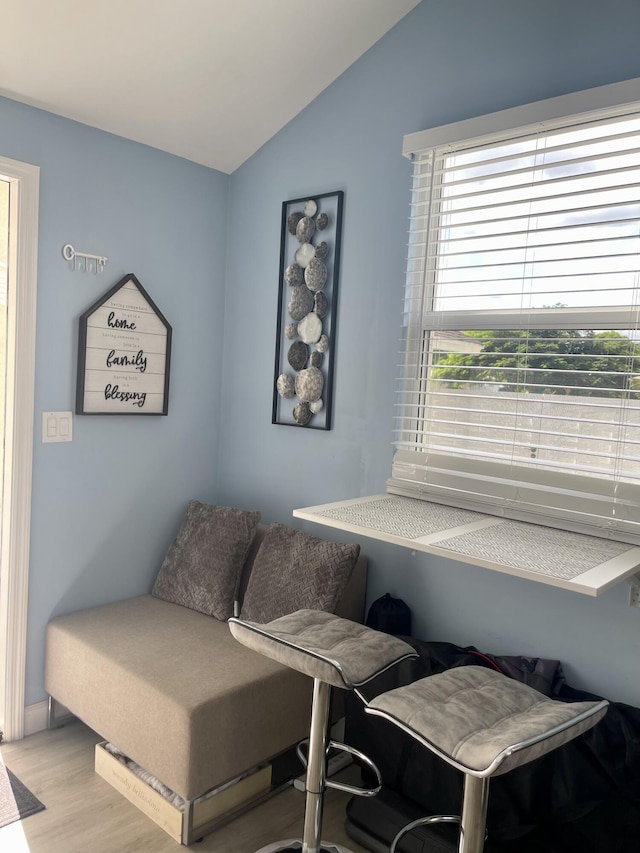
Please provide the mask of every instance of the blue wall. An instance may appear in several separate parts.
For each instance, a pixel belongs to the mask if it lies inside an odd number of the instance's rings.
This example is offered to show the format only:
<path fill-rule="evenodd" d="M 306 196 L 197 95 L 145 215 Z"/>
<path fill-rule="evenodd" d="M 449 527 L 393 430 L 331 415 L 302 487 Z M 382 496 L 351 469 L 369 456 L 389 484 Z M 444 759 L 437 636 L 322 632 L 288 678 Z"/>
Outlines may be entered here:
<path fill-rule="evenodd" d="M 640 3 L 630 0 L 426 0 L 231 177 L 229 239 L 218 501 L 262 509 L 264 518 L 291 522 L 292 508 L 382 492 L 390 469 L 394 377 L 400 326 L 409 189 L 410 163 L 400 156 L 403 134 L 569 92 L 640 76 Z M 569 682 L 639 706 L 638 665 L 640 658 L 640 611 L 628 607 L 626 582 L 596 600 L 573 593 L 396 548 L 369 540 L 363 543 L 371 561 L 369 601 L 386 591 L 403 597 L 412 605 L 417 636 L 474 645 L 489 652 L 528 654 L 562 659 Z M 345 191 L 333 430 L 326 433 L 270 424 L 278 279 L 280 211 L 281 201 L 338 189 Z M 308 525 L 310 531 L 345 539 L 349 536 Z"/>
<path fill-rule="evenodd" d="M 0 98 L 0 155 L 41 165 L 41 197 L 32 533 L 26 702 L 43 700 L 44 625 L 53 614 L 147 591 L 190 497 L 262 510 L 264 519 L 291 522 L 292 508 L 383 491 L 390 468 L 394 377 L 401 316 L 410 165 L 400 154 L 403 134 L 591 86 L 640 76 L 640 4 L 633 0 L 426 0 L 230 178 L 147 147 Z M 597 600 L 370 541 L 363 542 L 371 561 L 369 600 L 386 591 L 405 597 L 413 608 L 417 634 L 506 653 L 523 653 L 562 658 L 570 682 L 639 705 L 640 610 L 628 608 L 626 583 Z M 281 201 L 340 188 L 346 191 L 332 431 L 309 431 L 270 424 L 277 301 Z M 75 417 L 72 444 L 41 444 L 41 411 L 74 409 L 77 316 L 128 271 L 136 274 L 174 328 L 169 417 Z M 110 259 L 101 277 L 70 272 L 60 253 L 67 241 L 82 251 L 106 255 Z"/>
<path fill-rule="evenodd" d="M 0 155 L 41 166 L 34 457 L 26 704 L 43 700 L 44 628 L 51 615 L 147 591 L 191 496 L 212 501 L 216 496 L 228 195 L 229 177 L 169 155 L 5 99 L 0 99 Z M 74 409 L 78 316 L 128 271 L 135 274 L 173 327 L 169 409 L 168 417 L 75 417 L 71 444 L 41 444 L 41 411 Z M 68 241 L 78 250 L 109 257 L 102 275 L 72 272 L 60 252 Z"/>

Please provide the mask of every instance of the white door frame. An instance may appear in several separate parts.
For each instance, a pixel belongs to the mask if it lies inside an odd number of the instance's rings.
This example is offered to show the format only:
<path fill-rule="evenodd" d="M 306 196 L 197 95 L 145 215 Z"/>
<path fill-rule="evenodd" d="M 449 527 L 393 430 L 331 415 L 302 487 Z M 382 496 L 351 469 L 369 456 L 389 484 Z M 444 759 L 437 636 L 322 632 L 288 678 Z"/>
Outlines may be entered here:
<path fill-rule="evenodd" d="M 31 502 L 35 373 L 37 264 L 39 188 L 39 167 L 0 157 L 0 176 L 11 183 L 9 221 L 18 225 L 11 229 L 9 240 L 5 436 L 4 474 L 1 528 L 0 617 L 0 711 L 5 740 L 18 740 L 24 736 L 25 679 Z"/>

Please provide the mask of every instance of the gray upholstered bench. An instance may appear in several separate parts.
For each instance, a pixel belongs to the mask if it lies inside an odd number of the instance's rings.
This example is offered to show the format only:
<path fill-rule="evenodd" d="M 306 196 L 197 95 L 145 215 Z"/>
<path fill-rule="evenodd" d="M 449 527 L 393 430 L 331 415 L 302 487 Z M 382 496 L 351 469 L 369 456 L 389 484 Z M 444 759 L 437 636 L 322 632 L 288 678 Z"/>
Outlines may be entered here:
<path fill-rule="evenodd" d="M 308 733 L 311 702 L 311 682 L 306 677 L 239 644 L 232 638 L 227 622 L 154 595 L 145 595 L 55 617 L 47 627 L 45 684 L 48 694 L 186 801 L 183 844 L 206 833 L 211 827 L 194 829 L 189 815 L 194 800 L 208 791 L 243 774 L 291 748 Z M 259 526 L 242 571 L 240 590 L 247 597 L 254 567 L 261 572 L 260 586 L 268 582 L 270 562 L 258 554 L 260 547 L 274 539 L 280 544 L 276 559 L 286 577 L 274 578 L 272 587 L 287 582 L 285 560 L 290 540 L 281 538 L 293 529 L 274 524 L 269 528 Z M 362 620 L 366 577 L 366 558 L 359 556 L 336 610 L 354 620 Z M 252 600 L 256 610 L 268 607 L 269 603 L 253 585 Z M 305 554 L 305 534 L 293 530 L 293 539 Z"/>

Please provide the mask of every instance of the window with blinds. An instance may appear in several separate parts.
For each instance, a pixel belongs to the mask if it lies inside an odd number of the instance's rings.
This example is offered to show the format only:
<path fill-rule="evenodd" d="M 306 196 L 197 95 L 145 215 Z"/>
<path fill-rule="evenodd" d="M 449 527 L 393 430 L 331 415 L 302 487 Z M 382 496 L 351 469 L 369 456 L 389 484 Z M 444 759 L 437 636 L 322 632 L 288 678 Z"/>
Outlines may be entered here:
<path fill-rule="evenodd" d="M 415 152 L 401 363 L 395 432 L 396 453 L 388 490 L 633 542 L 640 542 L 640 103 L 462 141 L 450 141 Z"/>

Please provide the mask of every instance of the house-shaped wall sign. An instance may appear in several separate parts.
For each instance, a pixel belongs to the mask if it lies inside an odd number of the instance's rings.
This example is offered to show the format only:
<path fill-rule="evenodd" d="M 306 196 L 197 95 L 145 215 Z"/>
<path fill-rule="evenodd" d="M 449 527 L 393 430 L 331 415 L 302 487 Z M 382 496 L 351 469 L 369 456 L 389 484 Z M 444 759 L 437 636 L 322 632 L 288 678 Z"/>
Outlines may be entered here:
<path fill-rule="evenodd" d="M 169 373 L 172 329 L 167 321 L 134 275 L 129 273 L 80 316 L 79 333 L 76 414 L 141 414 L 166 415 L 168 410 Z"/>

